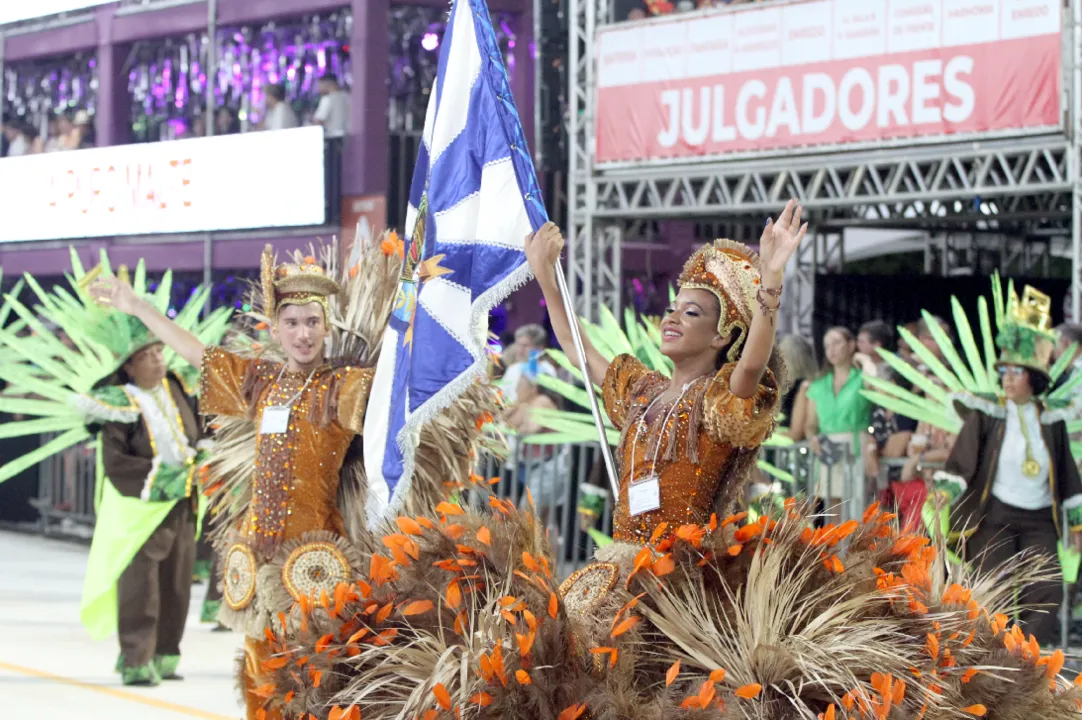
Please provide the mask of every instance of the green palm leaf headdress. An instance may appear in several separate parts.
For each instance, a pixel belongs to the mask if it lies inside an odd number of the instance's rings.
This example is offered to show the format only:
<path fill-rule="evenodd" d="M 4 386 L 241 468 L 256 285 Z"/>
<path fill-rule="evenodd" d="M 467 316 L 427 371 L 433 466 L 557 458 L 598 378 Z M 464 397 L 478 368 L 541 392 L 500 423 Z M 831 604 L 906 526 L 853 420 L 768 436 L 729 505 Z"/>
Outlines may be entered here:
<path fill-rule="evenodd" d="M 50 433 L 58 435 L 40 448 L 0 467 L 0 483 L 50 456 L 91 437 L 85 425 L 92 420 L 131 420 L 139 414 L 121 387 L 95 387 L 118 370 L 137 351 L 157 342 L 141 321 L 93 302 L 86 288 L 99 272 L 112 272 L 108 257 L 103 250 L 100 265 L 87 273 L 73 249 L 71 273 L 67 275 L 68 287 L 58 286 L 47 292 L 29 273 L 22 278 L 36 300 L 32 308 L 20 301 L 16 292 L 8 293 L 0 310 L 0 320 L 11 321 L 0 332 L 0 379 L 8 384 L 0 400 L 0 412 L 22 415 L 31 419 L 0 424 L 0 439 Z M 218 342 L 227 331 L 232 310 L 223 308 L 201 317 L 211 289 L 201 286 L 178 311 L 174 321 L 210 345 Z M 145 263 L 140 260 L 131 279 L 133 289 L 163 313 L 168 310 L 173 275 L 167 270 L 155 292 L 147 292 Z M 196 386 L 197 371 L 168 349 L 165 354 L 167 366 L 189 387 Z M 62 330 L 71 343 L 66 343 L 56 337 L 55 329 Z"/>
<path fill-rule="evenodd" d="M 978 298 L 978 338 L 959 300 L 952 296 L 952 314 L 960 351 L 932 315 L 924 310 L 923 317 L 940 351 L 938 356 L 904 328 L 899 328 L 900 337 L 930 373 L 924 374 L 894 353 L 881 349 L 878 354 L 912 389 L 890 379 L 866 377 L 864 395 L 878 406 L 956 435 L 964 422 L 956 406 L 974 408 L 998 403 L 1003 394 L 998 372 L 999 365 L 1020 365 L 1048 375 L 1052 389 L 1039 399 L 1052 409 L 1064 409 L 1082 386 L 1082 373 L 1059 385 L 1074 355 L 1074 347 L 1063 354 L 1050 369 L 1048 364 L 1056 336 L 1050 328 L 1050 301 L 1047 295 L 1027 286 L 1020 301 L 1011 281 L 1005 291 L 998 273 L 993 276 L 991 301 L 985 297 Z"/>

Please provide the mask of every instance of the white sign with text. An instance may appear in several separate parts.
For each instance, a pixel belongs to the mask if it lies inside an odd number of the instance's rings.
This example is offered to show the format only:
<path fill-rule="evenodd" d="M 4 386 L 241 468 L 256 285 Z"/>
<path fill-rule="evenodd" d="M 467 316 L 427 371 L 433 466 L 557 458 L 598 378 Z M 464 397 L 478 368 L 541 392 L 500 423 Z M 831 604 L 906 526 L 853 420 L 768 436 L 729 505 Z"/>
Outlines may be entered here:
<path fill-rule="evenodd" d="M 0 243 L 98 237 L 164 234 L 321 225 L 326 221 L 323 128 L 306 127 L 288 130 L 82 150 L 0 159 Z"/>
<path fill-rule="evenodd" d="M 0 0 L 0 25 L 72 11 L 86 9 L 110 3 L 115 0 L 34 0 L 30 2 L 19 3 L 14 0 Z"/>

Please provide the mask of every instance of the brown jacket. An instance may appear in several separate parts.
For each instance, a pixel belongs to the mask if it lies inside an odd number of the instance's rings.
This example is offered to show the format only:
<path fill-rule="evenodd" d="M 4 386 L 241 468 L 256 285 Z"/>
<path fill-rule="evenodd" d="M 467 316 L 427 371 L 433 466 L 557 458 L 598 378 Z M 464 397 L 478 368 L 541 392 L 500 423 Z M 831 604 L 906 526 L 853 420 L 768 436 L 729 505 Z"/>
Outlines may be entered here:
<path fill-rule="evenodd" d="M 151 470 L 154 456 L 150 433 L 144 421 L 140 419 L 133 423 L 108 422 L 103 425 L 101 433 L 102 458 L 105 474 L 120 494 L 130 497 L 140 497 L 147 477 Z M 202 436 L 201 425 L 197 419 L 194 399 L 187 395 L 182 385 L 174 376 L 170 375 L 168 380 L 173 399 L 180 413 L 186 435 L 193 449 Z"/>
<path fill-rule="evenodd" d="M 1005 404 L 979 401 L 976 408 L 957 408 L 964 413 L 965 421 L 943 470 L 948 474 L 957 476 L 966 481 L 967 488 L 951 513 L 951 539 L 971 535 L 985 515 L 995 478 L 1006 426 Z M 1049 477 L 1053 499 L 1052 518 L 1061 540 L 1064 534 L 1060 518 L 1062 501 L 1082 492 L 1082 481 L 1072 455 L 1065 420 L 1053 418 L 1043 406 L 1038 404 L 1038 415 L 1041 423 L 1043 439 L 1049 451 L 1051 466 Z"/>

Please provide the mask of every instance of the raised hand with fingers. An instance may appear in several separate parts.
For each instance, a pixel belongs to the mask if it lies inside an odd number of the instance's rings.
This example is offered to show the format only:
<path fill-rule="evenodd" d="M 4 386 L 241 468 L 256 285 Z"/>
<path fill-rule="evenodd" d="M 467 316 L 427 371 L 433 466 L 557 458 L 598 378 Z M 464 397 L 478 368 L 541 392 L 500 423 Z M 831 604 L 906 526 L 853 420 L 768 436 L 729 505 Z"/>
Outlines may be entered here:
<path fill-rule="evenodd" d="M 777 221 L 768 220 L 760 239 L 760 255 L 762 263 L 761 275 L 766 288 L 775 288 L 780 286 L 786 265 L 804 238 L 808 227 L 806 222 L 801 225 L 802 206 L 798 205 L 795 199 L 790 199 Z"/>
<path fill-rule="evenodd" d="M 127 314 L 135 314 L 138 307 L 139 300 L 129 283 L 113 276 L 100 276 L 89 286 L 88 291 L 93 301 L 99 305 L 110 307 Z"/>

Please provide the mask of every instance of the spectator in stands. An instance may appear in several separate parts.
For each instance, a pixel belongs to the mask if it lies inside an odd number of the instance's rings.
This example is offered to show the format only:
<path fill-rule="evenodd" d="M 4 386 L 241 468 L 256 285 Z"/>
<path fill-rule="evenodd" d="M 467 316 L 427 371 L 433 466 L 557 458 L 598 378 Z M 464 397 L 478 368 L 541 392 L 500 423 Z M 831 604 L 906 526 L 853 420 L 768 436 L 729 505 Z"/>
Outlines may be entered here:
<path fill-rule="evenodd" d="M 63 149 L 60 142 L 62 133 L 61 128 L 63 119 L 65 122 L 65 126 L 70 125 L 63 114 L 50 118 L 47 125 L 47 135 L 43 143 L 42 152 L 50 153 L 59 151 Z"/>
<path fill-rule="evenodd" d="M 870 426 L 871 439 L 863 448 L 866 474 L 870 477 L 879 477 L 880 459 L 905 457 L 911 436 L 917 425 L 912 419 L 899 416 L 885 408 L 873 406 Z M 857 338 L 858 354 L 861 358 L 861 368 L 868 362 L 874 367 L 874 372 L 864 372 L 888 380 L 898 381 L 893 370 L 879 354 L 879 350 L 893 350 L 895 337 L 892 328 L 883 320 L 871 320 L 860 327 Z M 886 487 L 885 483 L 877 489 L 882 490 Z M 870 360 L 864 361 L 864 356 Z"/>
<path fill-rule="evenodd" d="M 517 480 L 529 490 L 539 517 L 547 519 L 550 509 L 563 505 L 569 471 L 567 461 L 569 457 L 560 446 L 540 444 L 523 444 L 517 441 L 523 437 L 551 432 L 538 423 L 533 413 L 538 410 L 555 410 L 559 408 L 558 398 L 544 389 L 538 381 L 540 374 L 547 374 L 536 350 L 530 350 L 530 360 L 523 363 L 515 393 L 516 400 L 506 413 L 505 419 L 516 434 L 514 445 L 517 462 Z"/>
<path fill-rule="evenodd" d="M 908 457 L 901 471 L 899 480 L 890 483 L 891 496 L 905 532 L 913 532 L 918 530 L 922 523 L 922 512 L 928 492 L 931 487 L 933 471 L 927 466 L 940 466 L 949 458 L 957 436 L 921 421 L 912 435 L 907 449 Z"/>
<path fill-rule="evenodd" d="M 878 349 L 890 350 L 893 344 L 894 332 L 887 323 L 881 320 L 873 320 L 863 324 L 858 331 L 857 338 L 857 351 L 869 357 L 878 365 L 883 363 L 878 353 Z"/>
<path fill-rule="evenodd" d="M 313 123 L 324 126 L 325 138 L 343 138 L 348 134 L 350 123 L 350 96 L 341 86 L 337 77 L 333 73 L 328 73 L 319 79 L 318 88 L 321 99 L 313 117 Z"/>
<path fill-rule="evenodd" d="M 81 149 L 94 147 L 95 142 L 94 133 L 89 113 L 85 110 L 79 110 L 75 114 L 72 122 L 73 126 L 68 136 L 68 140 L 65 145 L 66 149 Z"/>
<path fill-rule="evenodd" d="M 514 345 L 505 351 L 504 356 L 507 369 L 500 384 L 507 407 L 513 406 L 517 399 L 517 391 L 522 374 L 531 360 L 537 357 L 541 373 L 555 376 L 555 367 L 543 355 L 547 347 L 547 333 L 540 324 L 527 324 L 516 330 Z"/>
<path fill-rule="evenodd" d="M 72 149 L 70 146 L 71 138 L 74 128 L 72 115 L 69 112 L 65 111 L 59 113 L 57 119 L 57 134 L 55 142 L 50 146 L 47 147 L 47 152 L 51 152 L 62 151 Z"/>
<path fill-rule="evenodd" d="M 781 401 L 781 411 L 785 418 L 784 423 L 788 428 L 787 436 L 794 441 L 805 441 L 808 404 L 807 393 L 812 381 L 820 374 L 812 344 L 799 335 L 788 335 L 779 341 L 779 350 L 785 360 L 789 375 L 790 389 Z"/>
<path fill-rule="evenodd" d="M 239 120 L 235 112 L 229 107 L 223 106 L 218 109 L 215 118 L 215 135 L 227 135 L 239 133 L 241 129 Z"/>
<path fill-rule="evenodd" d="M 1070 375 L 1082 368 L 1082 325 L 1070 322 L 1059 325 L 1056 329 L 1059 338 L 1054 354 L 1054 359 L 1057 360 L 1073 346 L 1077 344 L 1070 366 L 1070 370 L 1064 373 L 1061 381 L 1066 381 Z"/>
<path fill-rule="evenodd" d="M 296 114 L 291 106 L 286 100 L 285 89 L 284 85 L 276 84 L 268 87 L 266 93 L 266 114 L 262 125 L 263 129 L 272 131 L 295 128 L 300 124 Z"/>
<path fill-rule="evenodd" d="M 933 334 L 931 328 L 926 320 L 922 318 L 916 324 L 915 334 L 918 341 L 926 348 L 937 358 L 943 360 L 943 354 Z M 944 320 L 936 316 L 933 316 L 934 321 L 938 323 L 940 327 L 949 339 L 951 330 L 950 325 Z M 927 368 L 921 367 L 918 360 L 918 369 L 923 372 L 927 372 Z"/>
<path fill-rule="evenodd" d="M 865 478 L 861 452 L 871 417 L 872 405 L 861 393 L 863 386 L 862 369 L 858 369 L 858 361 L 864 360 L 864 368 L 869 370 L 873 367 L 865 356 L 858 357 L 856 351 L 856 337 L 848 328 L 834 327 L 825 333 L 823 342 L 827 366 L 826 372 L 812 383 L 807 391 L 808 403 L 806 430 L 813 452 L 819 457 L 822 464 L 817 491 L 820 498 L 826 499 L 828 508 L 850 498 L 857 482 Z"/>
<path fill-rule="evenodd" d="M 644 19 L 648 16 L 645 8 L 641 7 L 633 7 L 628 14 L 628 20 L 640 20 Z"/>
<path fill-rule="evenodd" d="M 32 136 L 28 125 L 18 117 L 4 123 L 4 134 L 8 141 L 7 157 L 17 157 L 31 154 L 32 150 Z"/>

